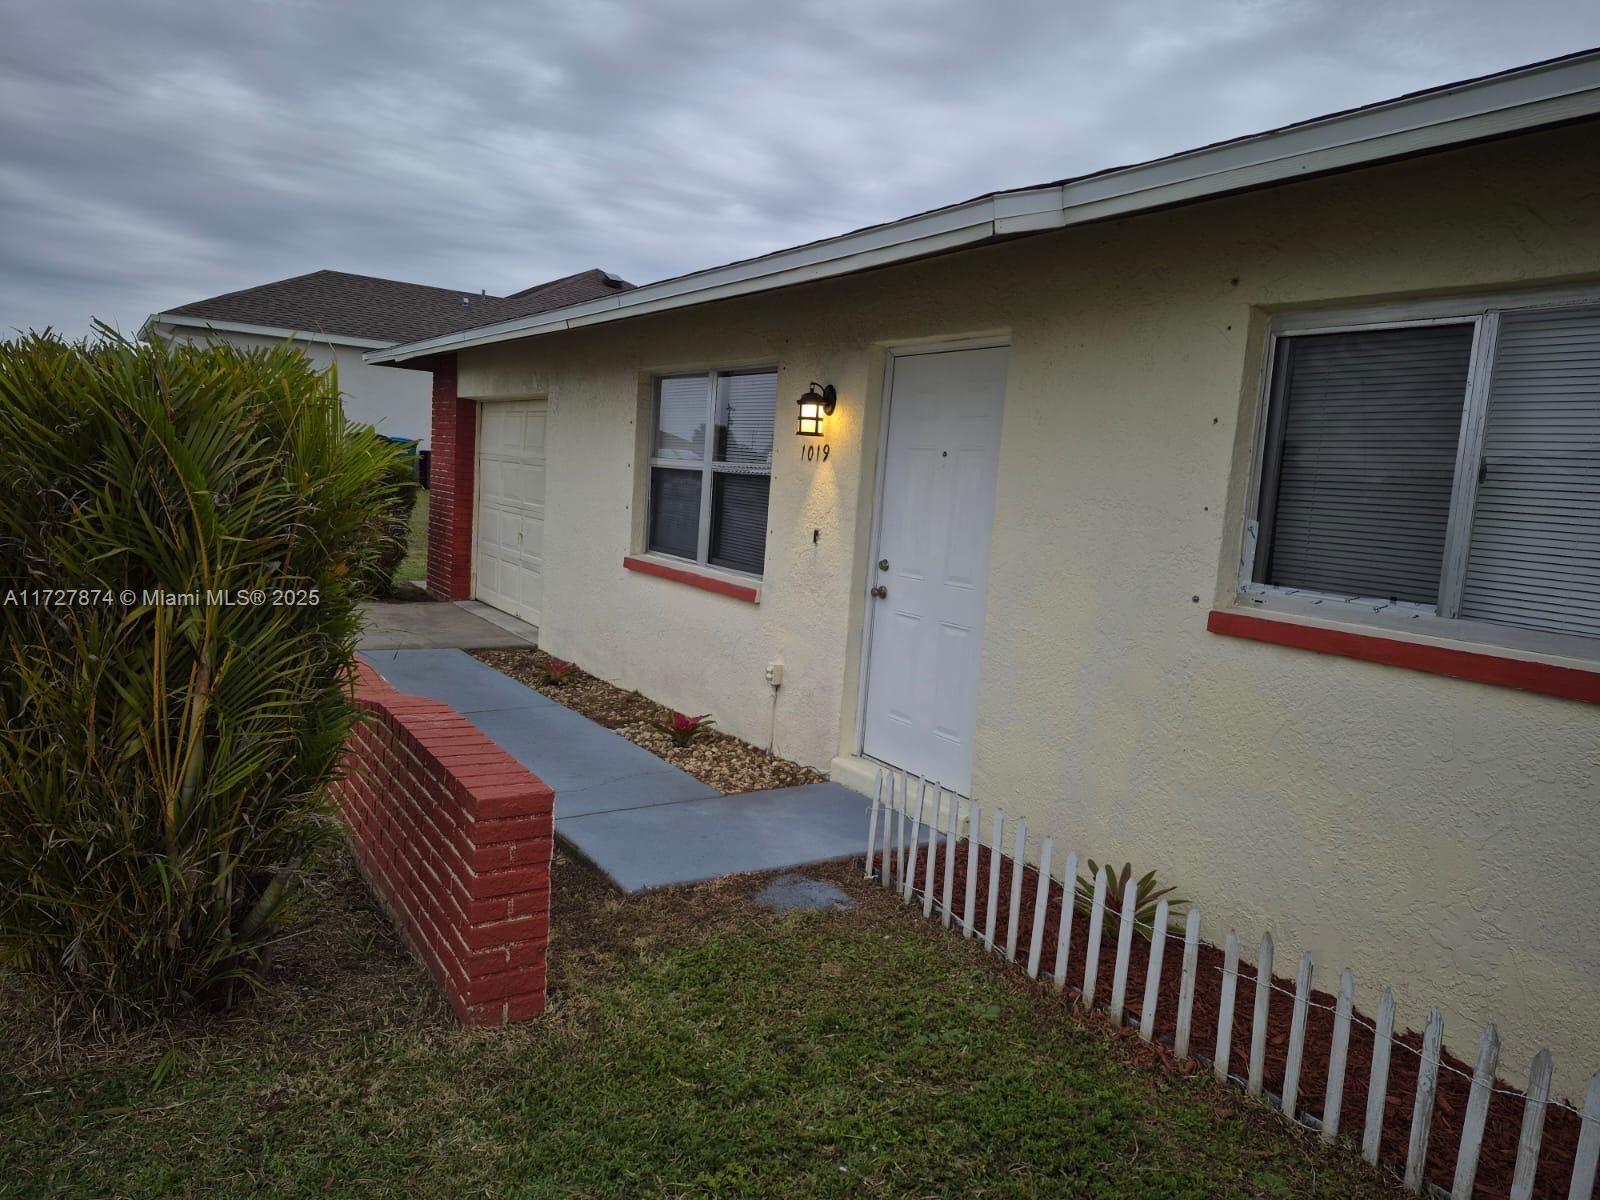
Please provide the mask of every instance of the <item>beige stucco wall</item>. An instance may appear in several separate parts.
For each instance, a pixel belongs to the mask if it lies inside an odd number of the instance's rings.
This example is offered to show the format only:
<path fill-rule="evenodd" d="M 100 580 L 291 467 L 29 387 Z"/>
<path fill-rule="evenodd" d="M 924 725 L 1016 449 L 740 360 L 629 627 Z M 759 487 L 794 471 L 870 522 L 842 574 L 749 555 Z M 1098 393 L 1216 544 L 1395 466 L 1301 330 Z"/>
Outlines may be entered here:
<path fill-rule="evenodd" d="M 343 406 L 347 420 L 373 425 L 384 436 L 417 438 L 422 449 L 430 448 L 431 422 L 431 375 L 425 371 L 382 366 L 363 362 L 363 348 L 319 342 L 309 335 L 296 341 L 314 367 L 322 371 L 336 362 Z M 279 345 L 282 339 L 238 332 L 210 330 L 159 323 L 152 330 L 163 337 L 190 340 L 219 340 L 248 349 Z"/>
<path fill-rule="evenodd" d="M 1600 1063 L 1600 924 L 1594 900 L 1600 849 L 1600 711 L 1595 706 L 1207 634 L 1206 610 L 1231 598 L 1267 314 L 1280 308 L 1600 277 L 1600 135 L 1589 125 L 1104 225 L 1071 230 L 775 294 L 471 351 L 461 356 L 462 395 L 550 397 L 544 644 L 554 652 L 684 710 L 713 712 L 726 730 L 820 767 L 856 747 L 857 672 L 884 346 L 1007 331 L 1012 344 L 983 659 L 974 795 L 1085 853 L 1156 869 L 1205 910 L 1208 937 L 1236 925 L 1250 944 L 1270 925 L 1283 963 L 1313 950 L 1325 985 L 1348 963 L 1369 1011 L 1382 984 L 1395 984 L 1404 1020 L 1417 1024 L 1431 1002 L 1446 1009 L 1448 1043 L 1469 1055 L 1484 1021 L 1500 1022 L 1513 1079 L 1539 1044 L 1557 1053 L 1557 1089 L 1571 1095 Z M 780 412 L 765 582 L 758 607 L 623 570 L 622 557 L 639 546 L 639 415 L 650 372 L 749 362 L 778 363 Z M 802 463 L 786 406 L 814 378 L 839 388 L 827 464 Z M 773 657 L 787 665 L 776 701 L 762 674 Z"/>

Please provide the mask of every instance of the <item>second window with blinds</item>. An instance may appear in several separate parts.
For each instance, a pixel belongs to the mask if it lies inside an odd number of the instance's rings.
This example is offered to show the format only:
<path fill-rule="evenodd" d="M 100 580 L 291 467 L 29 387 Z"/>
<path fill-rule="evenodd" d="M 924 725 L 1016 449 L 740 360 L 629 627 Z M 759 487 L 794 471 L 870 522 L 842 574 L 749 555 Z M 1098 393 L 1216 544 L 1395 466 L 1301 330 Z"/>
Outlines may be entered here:
<path fill-rule="evenodd" d="M 658 378 L 655 385 L 651 447 L 647 547 L 649 551 L 758 577 L 763 572 L 776 404 L 776 373 L 770 369 L 710 372 Z"/>
<path fill-rule="evenodd" d="M 1260 595 L 1305 596 L 1354 606 L 1600 639 L 1600 305 L 1470 306 L 1456 315 L 1396 324 L 1281 333 L 1276 337 L 1247 589 Z"/>

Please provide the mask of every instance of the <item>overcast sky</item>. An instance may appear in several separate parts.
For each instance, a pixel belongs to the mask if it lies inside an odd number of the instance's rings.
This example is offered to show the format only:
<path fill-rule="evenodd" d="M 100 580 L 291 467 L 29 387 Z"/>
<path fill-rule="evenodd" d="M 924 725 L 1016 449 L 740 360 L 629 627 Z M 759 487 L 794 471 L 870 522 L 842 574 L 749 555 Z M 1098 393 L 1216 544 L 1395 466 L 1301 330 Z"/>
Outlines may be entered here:
<path fill-rule="evenodd" d="M 641 283 L 994 191 L 1116 165 L 1600 44 L 1600 5 L 1548 0 L 1356 3 L 1303 0 L 1004 3 L 981 0 L 676 0 L 444 3 L 385 0 L 147 3 L 136 0 L 0 0 L 0 330 L 51 325 L 76 335 L 97 315 L 133 331 L 150 311 L 323 267 L 499 294 L 595 265 Z"/>

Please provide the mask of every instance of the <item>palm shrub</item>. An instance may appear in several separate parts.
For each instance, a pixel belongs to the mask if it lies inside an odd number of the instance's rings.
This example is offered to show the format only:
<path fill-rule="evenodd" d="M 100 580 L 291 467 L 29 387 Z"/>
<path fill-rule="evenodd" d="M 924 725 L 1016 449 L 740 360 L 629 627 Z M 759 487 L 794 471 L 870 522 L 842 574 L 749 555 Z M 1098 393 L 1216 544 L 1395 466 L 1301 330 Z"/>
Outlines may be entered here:
<path fill-rule="evenodd" d="M 383 480 L 388 499 L 383 509 L 379 550 L 356 580 L 358 591 L 364 596 L 378 598 L 386 597 L 394 590 L 394 577 L 407 552 L 411 517 L 417 498 L 416 442 L 383 438 L 396 449 Z"/>
<path fill-rule="evenodd" d="M 353 719 L 348 680 L 359 619 L 354 586 L 382 551 L 395 449 L 375 434 L 344 424 L 334 375 L 315 371 L 298 350 L 129 343 L 101 326 L 94 339 L 72 344 L 45 333 L 0 344 L 0 961 L 49 984 L 67 1000 L 114 1019 L 227 998 L 258 977 L 299 870 L 329 829 L 324 795 Z M 105 589 L 102 595 L 39 597 L 34 588 Z M 164 604 L 157 592 L 188 598 Z"/>

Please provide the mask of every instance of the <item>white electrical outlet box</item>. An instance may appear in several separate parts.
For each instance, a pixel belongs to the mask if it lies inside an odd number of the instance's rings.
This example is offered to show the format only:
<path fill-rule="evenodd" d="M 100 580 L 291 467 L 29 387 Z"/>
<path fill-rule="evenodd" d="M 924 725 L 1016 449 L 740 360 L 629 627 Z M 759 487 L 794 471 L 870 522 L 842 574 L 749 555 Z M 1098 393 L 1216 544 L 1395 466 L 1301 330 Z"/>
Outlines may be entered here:
<path fill-rule="evenodd" d="M 765 670 L 765 679 L 773 688 L 781 687 L 783 676 L 783 663 L 777 659 L 768 664 Z"/>

